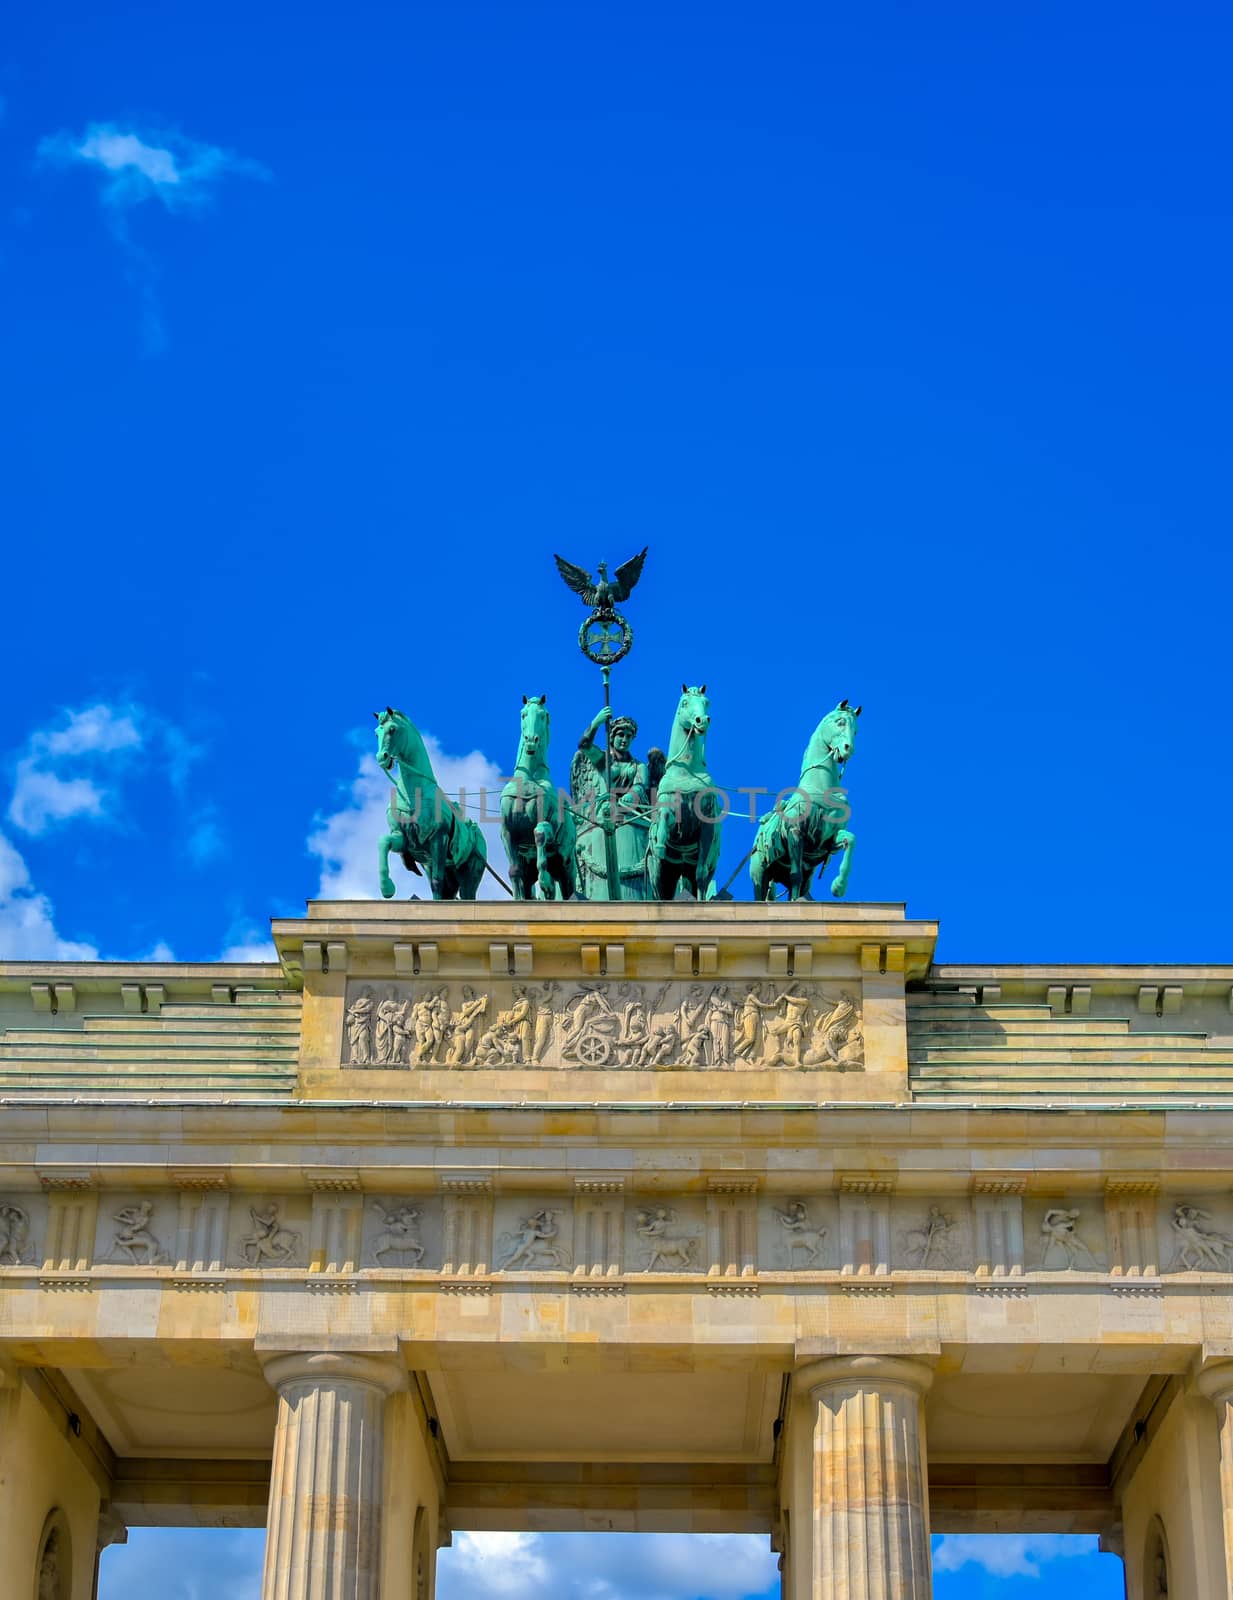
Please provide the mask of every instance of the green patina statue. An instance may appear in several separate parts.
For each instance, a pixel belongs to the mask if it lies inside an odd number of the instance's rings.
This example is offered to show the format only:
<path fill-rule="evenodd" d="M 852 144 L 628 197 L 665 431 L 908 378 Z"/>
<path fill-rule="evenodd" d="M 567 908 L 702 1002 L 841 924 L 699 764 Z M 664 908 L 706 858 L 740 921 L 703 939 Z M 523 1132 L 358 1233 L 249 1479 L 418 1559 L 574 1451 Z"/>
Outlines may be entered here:
<path fill-rule="evenodd" d="M 507 856 L 514 899 L 570 899 L 575 895 L 577 874 L 574 818 L 572 812 L 561 804 L 548 768 L 549 720 L 545 695 L 524 697 L 521 715 L 521 733 L 513 777 L 502 791 L 500 819 L 501 833 Z"/>
<path fill-rule="evenodd" d="M 380 890 L 385 899 L 393 896 L 396 890 L 389 872 L 389 852 L 398 850 L 407 869 L 416 874 L 426 867 L 433 898 L 474 900 L 486 865 L 486 846 L 482 832 L 474 821 L 459 815 L 437 783 L 421 734 L 403 712 L 389 707 L 377 714 L 378 763 L 390 777 L 394 787 L 387 811 L 388 832 L 378 841 Z"/>
<path fill-rule="evenodd" d="M 608 705 L 597 713 L 582 736 L 571 766 L 571 794 L 577 819 L 579 896 L 592 900 L 612 899 L 647 900 L 646 860 L 651 800 L 663 772 L 666 759 L 662 751 L 653 747 L 644 763 L 633 753 L 632 742 L 639 730 L 633 718 L 613 715 Z M 605 828 L 611 821 L 615 827 L 615 852 L 620 894 L 609 892 Z M 608 751 L 596 744 L 597 732 L 607 723 Z"/>
<path fill-rule="evenodd" d="M 797 789 L 760 820 L 749 865 L 756 899 L 773 899 L 776 884 L 786 887 L 789 899 L 810 898 L 810 885 L 815 869 L 824 869 L 831 854 L 842 852 L 843 859 L 831 887 L 833 896 L 841 897 L 846 893 L 855 836 L 843 826 L 850 814 L 842 787 L 843 768 L 852 753 L 861 706 L 851 709 L 846 698 L 819 723 L 804 753 Z"/>
<path fill-rule="evenodd" d="M 705 745 L 710 718 L 705 684 L 694 689 L 683 684 L 664 770 L 658 789 L 647 854 L 647 880 L 650 899 L 672 900 L 683 882 L 698 900 L 716 897 L 714 876 L 719 854 L 723 802 L 707 770 Z"/>

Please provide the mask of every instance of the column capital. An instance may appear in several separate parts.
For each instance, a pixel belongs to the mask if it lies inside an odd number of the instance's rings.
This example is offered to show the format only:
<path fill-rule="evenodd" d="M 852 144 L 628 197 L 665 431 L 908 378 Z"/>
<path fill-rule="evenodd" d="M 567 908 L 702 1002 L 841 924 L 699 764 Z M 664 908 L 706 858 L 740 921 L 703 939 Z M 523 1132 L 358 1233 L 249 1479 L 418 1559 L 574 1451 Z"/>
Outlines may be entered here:
<path fill-rule="evenodd" d="M 407 1368 L 399 1357 L 383 1353 L 311 1351 L 284 1353 L 260 1357 L 266 1381 L 280 1393 L 295 1385 L 357 1384 L 376 1389 L 387 1396 L 406 1387 L 408 1380 Z"/>
<path fill-rule="evenodd" d="M 794 1386 L 805 1388 L 816 1397 L 820 1390 L 835 1387 L 855 1387 L 878 1389 L 891 1385 L 907 1387 L 922 1397 L 928 1390 L 934 1378 L 932 1358 L 864 1354 L 853 1356 L 833 1356 L 810 1361 L 796 1370 L 793 1376 Z"/>
<path fill-rule="evenodd" d="M 1207 1363 L 1196 1372 L 1195 1377 L 1196 1386 L 1201 1394 L 1216 1404 L 1225 1401 L 1233 1401 L 1233 1359 L 1221 1359 Z"/>

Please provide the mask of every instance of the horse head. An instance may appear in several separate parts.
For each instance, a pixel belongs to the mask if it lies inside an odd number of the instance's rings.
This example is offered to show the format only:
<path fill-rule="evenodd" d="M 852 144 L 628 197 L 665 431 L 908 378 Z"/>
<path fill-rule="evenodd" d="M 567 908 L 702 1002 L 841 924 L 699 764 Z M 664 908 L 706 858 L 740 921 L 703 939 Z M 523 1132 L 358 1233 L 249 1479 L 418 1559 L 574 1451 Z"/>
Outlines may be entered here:
<path fill-rule="evenodd" d="M 546 694 L 535 696 L 523 696 L 523 706 L 520 714 L 521 730 L 518 765 L 522 765 L 524 761 L 532 767 L 546 767 L 550 727 L 550 718 L 546 708 Z"/>
<path fill-rule="evenodd" d="M 400 710 L 387 706 L 384 711 L 373 713 L 377 723 L 377 761 L 383 770 L 390 774 L 395 764 L 399 764 L 418 777 L 434 781 L 431 764 L 422 738 L 408 717 Z"/>
<path fill-rule="evenodd" d="M 400 753 L 402 725 L 407 721 L 402 713 L 388 706 L 383 712 L 373 712 L 377 725 L 377 755 L 378 763 L 387 773 L 391 771 Z"/>
<path fill-rule="evenodd" d="M 824 745 L 833 760 L 841 767 L 849 760 L 853 752 L 856 733 L 856 721 L 860 716 L 862 707 L 851 708 L 845 698 L 818 725 L 811 748 Z"/>
<path fill-rule="evenodd" d="M 681 697 L 676 711 L 675 728 L 684 732 L 687 737 L 704 736 L 708 730 L 710 721 L 709 706 L 705 684 L 698 687 L 691 687 L 683 684 Z"/>

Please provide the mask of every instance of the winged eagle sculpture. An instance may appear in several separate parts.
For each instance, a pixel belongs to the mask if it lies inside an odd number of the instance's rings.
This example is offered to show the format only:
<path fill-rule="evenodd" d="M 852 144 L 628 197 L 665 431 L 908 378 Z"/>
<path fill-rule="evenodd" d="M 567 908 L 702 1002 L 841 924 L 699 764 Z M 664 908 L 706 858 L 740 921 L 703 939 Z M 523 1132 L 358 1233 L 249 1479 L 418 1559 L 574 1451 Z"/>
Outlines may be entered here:
<path fill-rule="evenodd" d="M 612 616 L 617 604 L 627 599 L 639 580 L 649 547 L 645 547 L 642 551 L 618 567 L 610 580 L 606 562 L 598 563 L 598 578 L 594 578 L 584 569 L 555 554 L 554 558 L 558 570 L 566 585 L 582 599 L 583 603 L 601 617 Z"/>

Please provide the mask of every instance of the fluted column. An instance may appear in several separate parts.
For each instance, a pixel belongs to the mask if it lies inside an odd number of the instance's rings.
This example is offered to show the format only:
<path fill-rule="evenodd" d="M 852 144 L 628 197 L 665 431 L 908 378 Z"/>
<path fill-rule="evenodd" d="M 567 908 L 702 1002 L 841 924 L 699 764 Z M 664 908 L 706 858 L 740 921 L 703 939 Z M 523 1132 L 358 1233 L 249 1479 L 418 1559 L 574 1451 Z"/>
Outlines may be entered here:
<path fill-rule="evenodd" d="M 265 1362 L 265 1375 L 278 1393 L 278 1412 L 271 1480 L 262 1600 L 378 1600 L 380 1575 L 384 1416 L 386 1397 L 407 1383 L 404 1365 L 391 1356 L 319 1353 L 276 1356 Z"/>
<path fill-rule="evenodd" d="M 1223 1561 L 1224 1581 L 1218 1593 L 1233 1600 L 1233 1361 L 1221 1361 L 1199 1371 L 1197 1378 L 1198 1389 L 1216 1406 L 1219 1434 L 1219 1482 L 1224 1540 Z M 1221 1563 L 1217 1561 L 1212 1564 L 1218 1572 Z"/>
<path fill-rule="evenodd" d="M 795 1384 L 808 1391 L 812 1408 L 809 1581 L 808 1600 L 928 1600 L 932 1594 L 923 1403 L 933 1372 L 924 1362 L 896 1357 L 862 1356 L 819 1360 L 796 1374 Z M 799 1510 L 793 1558 L 799 1553 Z"/>

